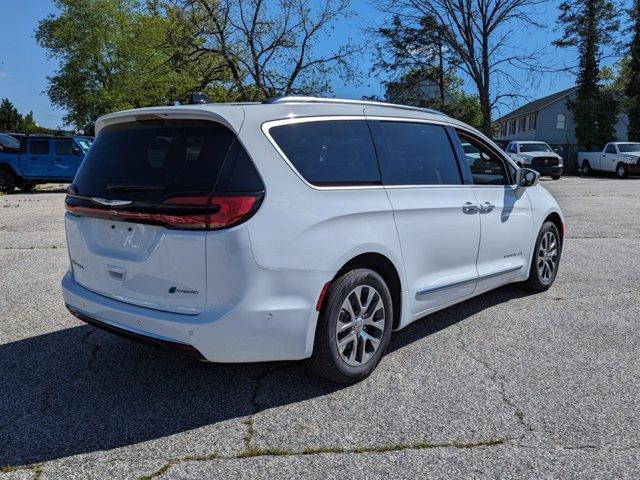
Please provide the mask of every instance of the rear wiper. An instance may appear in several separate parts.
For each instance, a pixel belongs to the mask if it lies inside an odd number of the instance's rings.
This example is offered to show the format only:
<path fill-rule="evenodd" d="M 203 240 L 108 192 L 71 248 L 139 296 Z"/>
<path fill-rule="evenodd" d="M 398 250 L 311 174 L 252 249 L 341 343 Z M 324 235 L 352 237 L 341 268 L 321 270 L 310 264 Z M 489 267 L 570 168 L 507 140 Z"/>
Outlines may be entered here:
<path fill-rule="evenodd" d="M 159 186 L 153 185 L 141 185 L 119 184 L 107 184 L 107 190 L 116 192 L 137 191 L 165 191 L 166 187 Z"/>

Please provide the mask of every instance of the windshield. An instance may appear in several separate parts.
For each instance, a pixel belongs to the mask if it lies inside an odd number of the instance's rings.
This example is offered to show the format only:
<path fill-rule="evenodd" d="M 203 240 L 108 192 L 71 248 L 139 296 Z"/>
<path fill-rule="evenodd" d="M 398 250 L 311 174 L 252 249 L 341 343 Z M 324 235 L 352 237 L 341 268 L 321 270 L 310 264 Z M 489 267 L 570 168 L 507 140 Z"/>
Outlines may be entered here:
<path fill-rule="evenodd" d="M 623 153 L 636 152 L 640 152 L 640 143 L 630 143 L 626 144 L 618 144 L 618 146 L 619 152 Z"/>
<path fill-rule="evenodd" d="M 76 138 L 76 141 L 79 145 L 85 154 L 88 151 L 92 143 L 92 140 L 88 138 Z"/>
<path fill-rule="evenodd" d="M 20 144 L 17 140 L 10 136 L 5 134 L 0 133 L 0 145 L 11 148 L 19 148 Z"/>
<path fill-rule="evenodd" d="M 545 143 L 524 143 L 520 145 L 520 152 L 552 152 L 551 148 Z"/>

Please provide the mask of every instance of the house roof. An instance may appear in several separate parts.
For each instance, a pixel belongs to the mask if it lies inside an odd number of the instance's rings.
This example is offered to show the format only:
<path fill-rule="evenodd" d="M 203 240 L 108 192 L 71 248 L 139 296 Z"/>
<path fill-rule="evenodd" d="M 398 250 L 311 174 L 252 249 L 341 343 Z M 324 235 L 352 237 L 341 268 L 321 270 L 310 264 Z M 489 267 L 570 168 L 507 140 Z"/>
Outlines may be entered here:
<path fill-rule="evenodd" d="M 578 87 L 573 87 L 541 98 L 528 103 L 509 113 L 496 120 L 496 122 L 501 122 L 511 118 L 518 117 L 539 111 L 543 108 L 567 96 L 576 90 Z"/>

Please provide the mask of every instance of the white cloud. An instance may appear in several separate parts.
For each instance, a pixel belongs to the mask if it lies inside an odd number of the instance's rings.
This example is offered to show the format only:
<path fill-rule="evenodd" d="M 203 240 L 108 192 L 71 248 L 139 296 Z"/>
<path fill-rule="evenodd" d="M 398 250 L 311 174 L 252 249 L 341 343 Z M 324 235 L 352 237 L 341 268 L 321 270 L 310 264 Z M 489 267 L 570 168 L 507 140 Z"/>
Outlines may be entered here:
<path fill-rule="evenodd" d="M 7 73 L 1 72 L 0 73 L 0 78 L 5 78 L 9 76 Z"/>

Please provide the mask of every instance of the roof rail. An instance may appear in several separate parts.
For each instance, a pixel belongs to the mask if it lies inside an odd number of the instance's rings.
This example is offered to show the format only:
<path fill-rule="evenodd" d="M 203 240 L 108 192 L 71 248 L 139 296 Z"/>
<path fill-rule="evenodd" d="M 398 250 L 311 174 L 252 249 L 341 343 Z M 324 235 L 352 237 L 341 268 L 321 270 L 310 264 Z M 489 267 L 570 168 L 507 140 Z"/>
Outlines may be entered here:
<path fill-rule="evenodd" d="M 376 101 L 333 98 L 328 98 L 309 96 L 279 96 L 267 99 L 262 103 L 267 104 L 278 104 L 301 103 L 327 103 L 334 104 L 357 105 L 369 106 L 388 107 L 434 114 L 448 116 L 444 113 L 437 110 L 412 106 Z"/>

